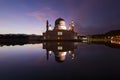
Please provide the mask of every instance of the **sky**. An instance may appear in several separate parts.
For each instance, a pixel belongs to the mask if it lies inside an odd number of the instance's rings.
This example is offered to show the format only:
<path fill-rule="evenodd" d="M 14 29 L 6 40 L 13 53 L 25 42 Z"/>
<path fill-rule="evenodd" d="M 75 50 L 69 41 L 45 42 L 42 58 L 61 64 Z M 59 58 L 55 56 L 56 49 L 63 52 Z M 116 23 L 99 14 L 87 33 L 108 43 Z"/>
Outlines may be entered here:
<path fill-rule="evenodd" d="M 44 32 L 46 31 L 46 20 L 49 20 L 49 22 L 52 26 L 52 30 L 54 27 L 54 23 L 56 19 L 60 17 L 66 20 L 66 26 L 68 26 L 72 19 L 73 20 L 75 21 L 75 31 L 82 35 L 99 34 L 101 34 L 109 31 L 112 30 L 120 29 L 120 0 L 0 0 L 0 34 L 10 34 L 8 33 L 15 34 L 36 34 L 40 35 Z"/>

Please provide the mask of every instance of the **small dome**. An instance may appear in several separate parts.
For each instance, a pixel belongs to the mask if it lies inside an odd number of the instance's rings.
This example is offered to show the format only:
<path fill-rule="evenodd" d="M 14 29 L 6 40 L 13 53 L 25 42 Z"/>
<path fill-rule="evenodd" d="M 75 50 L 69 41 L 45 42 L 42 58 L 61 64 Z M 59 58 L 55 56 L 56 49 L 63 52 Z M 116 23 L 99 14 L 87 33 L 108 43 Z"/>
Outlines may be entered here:
<path fill-rule="evenodd" d="M 58 18 L 55 22 L 55 29 L 60 30 L 66 30 L 67 28 L 66 27 L 65 20 L 61 18 Z"/>

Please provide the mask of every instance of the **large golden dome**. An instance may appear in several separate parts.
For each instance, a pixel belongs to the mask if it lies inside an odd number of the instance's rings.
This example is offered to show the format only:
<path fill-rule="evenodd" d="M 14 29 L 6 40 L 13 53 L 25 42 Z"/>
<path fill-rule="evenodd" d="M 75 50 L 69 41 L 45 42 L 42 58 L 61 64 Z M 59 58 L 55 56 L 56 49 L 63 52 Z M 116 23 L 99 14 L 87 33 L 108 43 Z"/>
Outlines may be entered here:
<path fill-rule="evenodd" d="M 67 29 L 66 26 L 65 20 L 61 18 L 57 18 L 59 19 L 56 19 L 55 24 L 55 29 L 58 30 L 66 30 Z"/>

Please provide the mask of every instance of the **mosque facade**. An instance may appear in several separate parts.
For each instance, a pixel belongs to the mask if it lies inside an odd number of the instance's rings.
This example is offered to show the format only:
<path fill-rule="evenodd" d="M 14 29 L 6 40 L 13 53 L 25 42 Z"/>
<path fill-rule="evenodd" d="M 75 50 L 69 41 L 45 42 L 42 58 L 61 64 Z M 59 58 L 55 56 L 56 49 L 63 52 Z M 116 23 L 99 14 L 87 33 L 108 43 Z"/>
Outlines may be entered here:
<path fill-rule="evenodd" d="M 50 29 L 50 26 L 48 20 L 46 22 L 46 32 L 43 33 L 43 39 L 46 40 L 77 40 L 77 34 L 74 29 L 74 23 L 73 19 L 69 26 L 67 30 L 66 24 L 64 19 L 60 18 L 58 18 L 57 20 L 56 18 L 55 25 L 55 26 L 53 30 Z"/>

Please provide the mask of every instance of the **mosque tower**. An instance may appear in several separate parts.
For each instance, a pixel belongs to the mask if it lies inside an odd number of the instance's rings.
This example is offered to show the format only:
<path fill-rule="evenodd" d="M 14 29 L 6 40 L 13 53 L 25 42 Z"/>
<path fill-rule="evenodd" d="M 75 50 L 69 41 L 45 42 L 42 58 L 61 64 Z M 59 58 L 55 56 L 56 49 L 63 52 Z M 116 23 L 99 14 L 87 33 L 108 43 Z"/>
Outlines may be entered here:
<path fill-rule="evenodd" d="M 46 31 L 50 30 L 49 29 L 49 23 L 47 19 L 46 24 Z"/>

